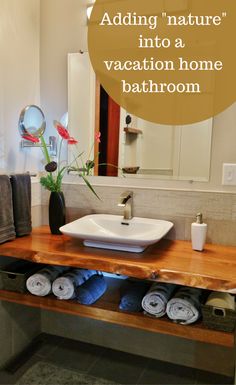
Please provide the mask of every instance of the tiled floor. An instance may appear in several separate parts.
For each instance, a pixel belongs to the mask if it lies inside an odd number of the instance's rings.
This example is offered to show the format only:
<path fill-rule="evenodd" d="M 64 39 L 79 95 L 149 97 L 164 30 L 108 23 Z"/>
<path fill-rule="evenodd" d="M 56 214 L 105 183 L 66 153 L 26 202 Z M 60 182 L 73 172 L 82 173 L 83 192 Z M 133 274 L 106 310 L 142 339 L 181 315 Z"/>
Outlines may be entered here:
<path fill-rule="evenodd" d="M 99 378 L 120 384 L 137 384 L 141 385 L 148 384 L 156 385 L 167 384 L 229 384 L 234 382 L 230 378 L 217 375 L 192 369 L 145 358 L 79 342 L 51 336 L 43 336 L 43 342 L 27 361 L 14 371 L 17 365 L 10 366 L 8 371 L 0 371 L 0 384 L 15 384 L 25 372 L 37 362 L 47 362 L 64 369 L 69 369 L 75 372 L 82 373 Z M 64 384 L 62 378 L 60 378 L 60 384 Z M 38 385 L 42 383 L 39 379 Z M 34 381 L 34 385 L 38 383 Z M 76 385 L 76 383 L 70 385 Z"/>

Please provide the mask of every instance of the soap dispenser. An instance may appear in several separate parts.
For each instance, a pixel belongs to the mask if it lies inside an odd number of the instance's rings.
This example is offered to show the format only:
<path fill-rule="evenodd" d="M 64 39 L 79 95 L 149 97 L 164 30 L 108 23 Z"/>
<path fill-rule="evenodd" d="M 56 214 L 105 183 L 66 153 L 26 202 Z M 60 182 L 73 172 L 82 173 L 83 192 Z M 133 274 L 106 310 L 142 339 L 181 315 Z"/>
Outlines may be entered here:
<path fill-rule="evenodd" d="M 204 247 L 206 239 L 207 229 L 207 224 L 203 223 L 202 213 L 198 213 L 196 217 L 196 222 L 192 223 L 191 228 L 191 232 L 192 248 L 193 250 L 202 251 Z"/>

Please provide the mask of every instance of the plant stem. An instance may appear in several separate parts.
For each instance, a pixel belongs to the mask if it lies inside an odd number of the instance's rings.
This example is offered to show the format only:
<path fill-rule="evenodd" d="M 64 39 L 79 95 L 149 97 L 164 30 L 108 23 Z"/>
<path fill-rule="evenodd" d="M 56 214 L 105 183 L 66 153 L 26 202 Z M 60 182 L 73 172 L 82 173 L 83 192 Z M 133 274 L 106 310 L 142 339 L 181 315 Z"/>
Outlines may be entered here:
<path fill-rule="evenodd" d="M 61 138 L 59 149 L 58 156 L 58 174 L 60 171 L 60 166 L 61 152 L 63 140 L 63 138 Z"/>
<path fill-rule="evenodd" d="M 40 137 L 40 138 L 42 146 L 46 161 L 48 162 L 46 163 L 50 163 L 51 161 L 48 151 L 47 146 L 45 140 L 43 136 Z"/>

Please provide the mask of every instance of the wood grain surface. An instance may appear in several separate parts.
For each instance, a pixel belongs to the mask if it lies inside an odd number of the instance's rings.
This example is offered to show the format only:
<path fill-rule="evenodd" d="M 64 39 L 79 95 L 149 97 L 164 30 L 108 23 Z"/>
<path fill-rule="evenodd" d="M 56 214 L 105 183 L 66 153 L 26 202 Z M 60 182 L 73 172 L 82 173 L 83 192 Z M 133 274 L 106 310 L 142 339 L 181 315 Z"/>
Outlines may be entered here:
<path fill-rule="evenodd" d="M 83 246 L 83 244 L 80 240 L 67 237 L 63 235 L 52 235 L 47 225 L 33 230 L 32 235 L 20 238 L 0 245 L 0 255 L 16 257 L 23 259 L 30 260 L 38 263 L 60 265 L 93 269 L 117 274 L 121 274 L 142 279 L 146 279 L 163 282 L 168 282 L 206 289 L 228 292 L 236 294 L 236 247 L 207 244 L 203 252 L 192 251 L 191 243 L 187 241 L 175 241 L 163 240 L 155 245 L 150 247 L 140 254 L 91 248 Z"/>

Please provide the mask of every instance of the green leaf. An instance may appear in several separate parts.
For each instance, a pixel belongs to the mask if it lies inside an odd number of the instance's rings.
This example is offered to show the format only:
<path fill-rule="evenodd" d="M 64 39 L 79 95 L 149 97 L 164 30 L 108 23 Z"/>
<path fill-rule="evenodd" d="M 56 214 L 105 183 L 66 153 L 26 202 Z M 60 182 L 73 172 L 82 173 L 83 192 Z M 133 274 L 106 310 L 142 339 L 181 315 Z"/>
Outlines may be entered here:
<path fill-rule="evenodd" d="M 101 201 L 101 198 L 99 197 L 94 189 L 90 183 L 85 176 L 81 174 L 80 176 L 81 176 L 88 187 L 97 198 Z"/>
<path fill-rule="evenodd" d="M 52 175 L 53 174 L 47 174 L 49 175 L 40 178 L 40 182 L 43 187 L 48 190 L 52 192 L 57 192 L 61 191 L 62 176 L 61 178 L 56 177 L 58 178 L 54 179 Z"/>

